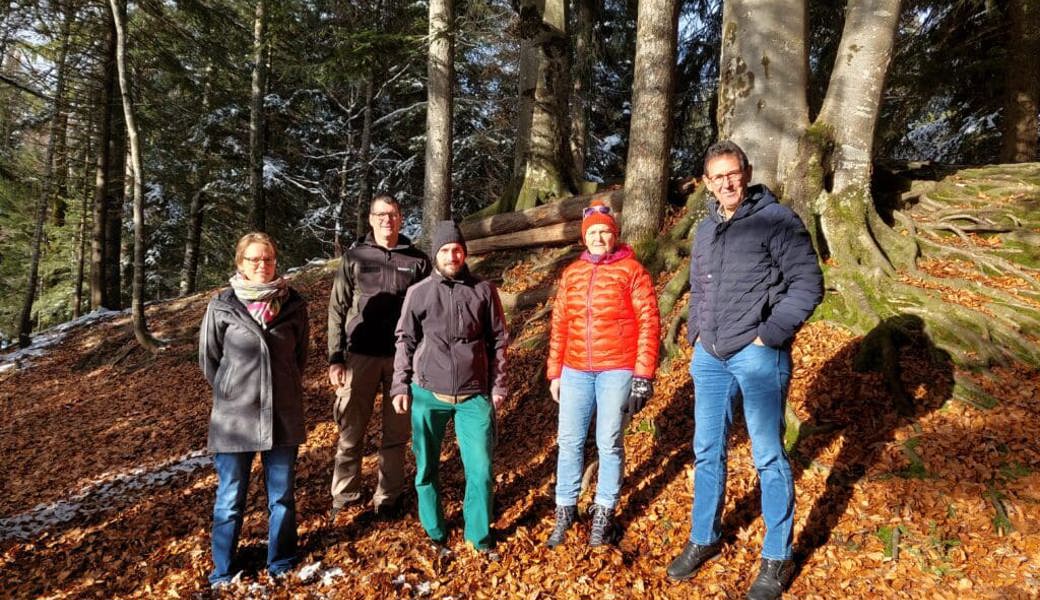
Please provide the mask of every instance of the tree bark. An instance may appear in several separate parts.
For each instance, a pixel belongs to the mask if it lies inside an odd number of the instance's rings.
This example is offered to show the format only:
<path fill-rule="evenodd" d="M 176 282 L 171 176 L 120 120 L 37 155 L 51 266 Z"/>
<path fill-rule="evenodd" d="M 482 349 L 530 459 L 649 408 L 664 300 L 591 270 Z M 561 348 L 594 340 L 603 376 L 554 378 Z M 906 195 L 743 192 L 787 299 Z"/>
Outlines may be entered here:
<path fill-rule="evenodd" d="M 754 167 L 754 179 L 779 192 L 783 174 L 797 153 L 798 141 L 808 122 L 809 115 L 806 92 L 808 83 L 808 67 L 807 22 L 805 0 L 726 0 L 723 10 L 722 41 L 717 119 L 719 126 L 719 139 L 732 139 L 744 149 Z"/>
<path fill-rule="evenodd" d="M 1009 66 L 1006 70 L 1004 115 L 1002 122 L 1002 140 L 1001 161 L 1006 162 L 1030 162 L 1038 159 L 1038 125 L 1037 116 L 1040 109 L 1040 4 L 1033 0 L 1010 0 L 1008 19 L 1009 38 L 1008 53 Z"/>
<path fill-rule="evenodd" d="M 679 4 L 677 0 L 661 0 L 657 2 L 641 2 L 638 7 L 637 33 L 632 100 L 632 110 L 625 178 L 625 195 L 629 200 L 623 223 L 622 237 L 639 250 L 648 242 L 658 237 L 661 229 L 662 213 L 667 197 L 672 135 L 672 102 L 674 90 Z"/>
<path fill-rule="evenodd" d="M 520 5 L 521 44 L 519 72 L 519 119 L 513 171 L 510 183 L 494 212 L 525 209 L 573 194 L 576 188 L 569 175 L 570 167 L 568 107 L 569 80 L 566 0 L 521 0 Z"/>
<path fill-rule="evenodd" d="M 255 231 L 266 231 L 266 202 L 264 188 L 264 167 L 265 133 L 264 101 L 267 85 L 267 52 L 268 44 L 267 35 L 268 5 L 267 0 L 256 0 L 253 36 L 253 66 L 251 82 L 250 111 L 249 162 L 250 199 L 252 204 L 251 225 Z"/>
<path fill-rule="evenodd" d="M 594 51 L 593 28 L 595 16 L 595 6 L 592 0 L 573 0 L 575 9 L 573 17 L 574 26 L 573 45 L 574 49 L 572 75 L 573 79 L 570 103 L 571 122 L 570 133 L 570 142 L 571 158 L 576 181 L 583 181 L 586 176 L 586 164 L 588 148 L 590 103 L 589 98 L 589 90 L 592 83 L 592 71 Z"/>
<path fill-rule="evenodd" d="M 201 152 L 198 158 L 199 166 L 195 180 L 195 189 L 190 202 L 184 254 L 179 285 L 179 296 L 185 296 L 196 292 L 199 259 L 206 198 L 206 189 L 210 176 L 210 152 L 212 145 L 212 139 L 209 131 L 203 126 Z M 202 109 L 203 115 L 208 115 L 211 107 L 213 67 L 212 62 L 208 61 L 204 73 Z"/>
<path fill-rule="evenodd" d="M 355 213 L 354 240 L 360 240 L 365 235 L 367 224 L 367 216 L 372 197 L 372 155 L 371 157 L 374 99 L 374 74 L 370 73 L 365 82 L 365 111 L 360 142 L 359 157 L 361 164 L 360 186 Z M 449 185 L 450 183 L 450 167 L 449 169 Z"/>
<path fill-rule="evenodd" d="M 429 37 L 427 123 L 423 211 L 423 244 L 427 244 L 436 222 L 450 218 L 452 187 L 451 175 L 452 165 L 452 133 L 454 66 L 454 12 L 452 0 L 431 0 L 429 7 Z"/>
<path fill-rule="evenodd" d="M 901 12 L 901 0 L 853 0 L 848 3 L 841 41 L 823 105 L 817 121 L 827 125 L 833 133 L 835 144 L 833 158 L 834 181 L 831 191 L 838 194 L 851 185 L 869 185 L 872 168 L 873 143 L 877 120 L 880 110 L 881 95 L 893 49 L 896 30 Z"/>
<path fill-rule="evenodd" d="M 148 330 L 144 308 L 145 254 L 147 241 L 144 229 L 144 214 L 143 169 L 138 131 L 130 91 L 130 83 L 126 60 L 126 25 L 127 17 L 125 0 L 110 0 L 109 4 L 112 12 L 116 32 L 117 46 L 116 58 L 121 99 L 130 149 L 131 161 L 133 169 L 133 216 L 134 232 L 132 297 L 131 301 L 133 329 L 136 340 L 145 349 L 153 352 L 159 347 L 159 343 Z"/>
<path fill-rule="evenodd" d="M 104 60 L 101 66 L 99 102 L 94 212 L 94 227 L 92 243 L 91 272 L 91 308 L 120 309 L 122 305 L 121 294 L 120 255 L 122 223 L 122 204 L 124 199 L 125 147 L 124 123 L 117 89 L 116 34 L 110 11 L 102 11 L 108 31 Z"/>
<path fill-rule="evenodd" d="M 81 195 L 81 212 L 78 233 L 76 270 L 74 290 L 73 311 L 73 318 L 78 318 L 83 313 L 83 292 L 87 250 L 87 236 L 88 216 L 91 209 L 91 201 L 93 197 L 93 187 L 90 181 L 90 177 L 93 173 L 93 168 L 88 164 L 87 160 L 92 150 L 93 118 L 89 118 L 85 130 L 85 139 L 80 151 L 78 164 L 83 165 L 83 173 Z"/>
<path fill-rule="evenodd" d="M 581 220 L 584 208 L 594 199 L 602 201 L 617 214 L 622 210 L 625 193 L 622 189 L 585 196 L 578 196 L 525 210 L 498 214 L 478 220 L 468 221 L 461 224 L 460 228 L 465 238 L 470 241 L 491 236 L 499 236 L 555 224 Z"/>

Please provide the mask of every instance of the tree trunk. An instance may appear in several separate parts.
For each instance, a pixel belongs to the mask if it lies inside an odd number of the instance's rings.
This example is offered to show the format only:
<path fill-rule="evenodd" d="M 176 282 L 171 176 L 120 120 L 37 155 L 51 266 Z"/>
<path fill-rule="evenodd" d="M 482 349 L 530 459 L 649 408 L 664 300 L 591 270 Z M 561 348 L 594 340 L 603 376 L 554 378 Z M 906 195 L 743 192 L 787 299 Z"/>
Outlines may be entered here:
<path fill-rule="evenodd" d="M 807 125 L 809 116 L 807 100 L 808 69 L 807 22 L 805 0 L 726 0 L 723 10 L 722 41 L 717 119 L 720 139 L 732 139 L 744 149 L 754 167 L 754 180 L 780 192 L 779 184 L 788 165 L 796 156 L 799 138 Z"/>
<path fill-rule="evenodd" d="M 586 176 L 586 160 L 588 148 L 590 99 L 588 92 L 592 83 L 592 72 L 594 52 L 593 28 L 595 16 L 595 6 L 592 0 L 573 0 L 575 9 L 573 20 L 575 24 L 573 40 L 574 47 L 572 76 L 573 80 L 570 103 L 571 122 L 570 133 L 570 146 L 572 163 L 576 181 L 583 181 Z"/>
<path fill-rule="evenodd" d="M 519 73 L 519 120 L 512 178 L 500 202 L 492 211 L 522 210 L 573 194 L 576 188 L 569 174 L 570 168 L 568 104 L 569 80 L 566 0 L 523 0 L 520 4 L 520 21 L 521 43 Z"/>
<path fill-rule="evenodd" d="M 134 232 L 132 301 L 131 299 L 133 329 L 135 337 L 140 345 L 147 350 L 154 352 L 160 345 L 148 330 L 144 308 L 145 258 L 146 236 L 144 230 L 144 213 L 143 172 L 139 136 L 130 91 L 130 84 L 126 61 L 126 7 L 125 0 L 110 0 L 117 37 L 117 50 L 116 54 L 121 98 L 129 143 L 133 173 L 133 216 Z"/>
<path fill-rule="evenodd" d="M 203 129 L 202 134 L 201 152 L 198 158 L 199 164 L 198 175 L 195 179 L 195 191 L 190 202 L 184 255 L 179 286 L 179 295 L 184 296 L 194 293 L 197 285 L 198 261 L 199 260 L 206 194 L 205 190 L 210 178 L 210 152 L 212 144 L 211 136 L 205 125 L 200 125 Z M 211 107 L 213 67 L 211 62 L 207 62 L 204 74 L 202 109 L 203 115 L 208 115 Z"/>
<path fill-rule="evenodd" d="M 374 75 L 370 74 L 365 83 L 365 111 L 360 144 L 359 157 L 361 165 L 360 187 L 355 214 L 354 239 L 359 241 L 365 234 L 367 223 L 367 217 L 372 197 L 372 156 L 371 156 L 374 96 Z"/>
<path fill-rule="evenodd" d="M 641 253 L 646 250 L 646 243 L 657 238 L 660 233 L 663 208 L 667 199 L 672 133 L 672 101 L 674 88 L 678 23 L 678 0 L 661 0 L 657 2 L 641 2 L 638 7 L 637 35 L 632 98 L 632 111 L 625 179 L 625 195 L 629 200 L 623 223 L 623 238 L 635 246 Z"/>
<path fill-rule="evenodd" d="M 847 5 L 845 23 L 836 59 L 822 108 L 817 121 L 827 125 L 833 132 L 835 144 L 833 159 L 834 178 L 832 192 L 839 193 L 850 185 L 869 185 L 872 168 L 874 134 L 880 109 L 881 95 L 893 50 L 895 35 L 901 11 L 901 0 L 852 0 Z"/>
<path fill-rule="evenodd" d="M 452 133 L 454 66 L 454 10 L 452 0 L 431 0 L 429 10 L 429 37 L 427 123 L 427 140 L 425 156 L 425 166 L 422 237 L 424 244 L 428 243 L 436 222 L 450 218 L 452 187 L 451 177 L 452 165 Z"/>
<path fill-rule="evenodd" d="M 122 206 L 124 198 L 125 148 L 124 122 L 117 89 L 116 36 L 110 10 L 102 13 L 109 31 L 101 78 L 102 83 L 99 101 L 98 133 L 94 214 L 94 229 L 92 245 L 91 276 L 91 308 L 121 309 L 122 304 L 121 295 L 120 254 L 122 227 Z"/>
<path fill-rule="evenodd" d="M 1009 64 L 1006 70 L 1004 116 L 1002 122 L 1002 140 L 1001 161 L 1006 162 L 1030 162 L 1038 159 L 1038 125 L 1037 116 L 1040 109 L 1040 4 L 1032 0 L 1010 0 L 1008 17 L 1009 35 L 1008 54 Z"/>
<path fill-rule="evenodd" d="M 83 288 L 85 272 L 87 247 L 87 233 L 88 215 L 91 208 L 90 202 L 93 197 L 93 188 L 89 178 L 93 174 L 93 170 L 86 160 L 90 156 L 93 125 L 93 118 L 88 121 L 85 131 L 85 140 L 81 148 L 78 163 L 83 166 L 81 213 L 78 234 L 76 269 L 73 308 L 73 318 L 78 318 L 83 313 Z"/>
<path fill-rule="evenodd" d="M 250 199 L 252 204 L 251 225 L 255 231 L 266 231 L 266 200 L 264 196 L 264 161 L 265 137 L 264 98 L 267 86 L 267 33 L 268 7 L 267 0 L 257 0 L 255 12 L 253 44 L 253 66 L 251 84 L 250 109 L 249 164 Z"/>

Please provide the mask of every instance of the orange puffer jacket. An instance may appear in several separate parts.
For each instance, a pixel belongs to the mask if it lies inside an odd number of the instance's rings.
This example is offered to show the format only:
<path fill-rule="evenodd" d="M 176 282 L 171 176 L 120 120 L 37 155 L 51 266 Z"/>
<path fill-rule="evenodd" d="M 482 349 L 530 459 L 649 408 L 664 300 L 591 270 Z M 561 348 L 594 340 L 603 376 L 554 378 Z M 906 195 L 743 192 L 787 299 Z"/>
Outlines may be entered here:
<path fill-rule="evenodd" d="M 632 369 L 634 376 L 652 379 L 656 370 L 659 348 L 659 319 L 657 301 L 651 277 L 636 259 L 630 247 L 622 244 L 612 253 L 595 262 L 587 252 L 566 268 L 562 276 L 553 305 L 547 375 L 550 380 L 560 377 L 563 366 L 581 371 L 601 371 L 617 369 Z"/>

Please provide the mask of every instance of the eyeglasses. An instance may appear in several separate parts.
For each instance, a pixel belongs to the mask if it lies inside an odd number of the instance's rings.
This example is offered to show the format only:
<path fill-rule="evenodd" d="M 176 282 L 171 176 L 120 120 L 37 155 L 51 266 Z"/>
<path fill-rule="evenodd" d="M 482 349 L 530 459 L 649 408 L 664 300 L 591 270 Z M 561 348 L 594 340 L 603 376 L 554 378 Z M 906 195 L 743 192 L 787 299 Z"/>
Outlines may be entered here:
<path fill-rule="evenodd" d="M 273 264 L 277 262 L 275 257 L 262 257 L 243 257 L 243 261 L 250 264 L 254 268 L 258 266 L 262 263 Z"/>
<path fill-rule="evenodd" d="M 583 209 L 582 217 L 583 219 L 589 217 L 590 215 L 598 213 L 608 215 L 611 213 L 611 207 L 604 205 L 596 205 L 592 206 L 589 206 Z"/>
<path fill-rule="evenodd" d="M 745 174 L 743 170 L 739 171 L 735 171 L 728 173 L 707 177 L 705 178 L 714 185 L 718 186 L 727 183 L 739 183 Z"/>
<path fill-rule="evenodd" d="M 399 214 L 395 212 L 370 212 L 370 216 L 378 220 L 394 220 L 398 218 Z"/>

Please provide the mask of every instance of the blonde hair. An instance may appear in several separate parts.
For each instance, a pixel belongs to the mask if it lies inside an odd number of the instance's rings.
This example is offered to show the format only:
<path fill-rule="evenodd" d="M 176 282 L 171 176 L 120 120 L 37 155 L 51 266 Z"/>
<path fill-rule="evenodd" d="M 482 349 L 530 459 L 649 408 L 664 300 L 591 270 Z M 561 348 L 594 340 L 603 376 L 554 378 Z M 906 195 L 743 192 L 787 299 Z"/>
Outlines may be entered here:
<path fill-rule="evenodd" d="M 253 243 L 262 243 L 269 247 L 276 257 L 278 253 L 277 248 L 272 238 L 265 233 L 259 232 L 252 232 L 246 234 L 240 238 L 236 246 L 234 265 L 237 268 L 239 264 L 243 261 L 246 248 Z"/>

